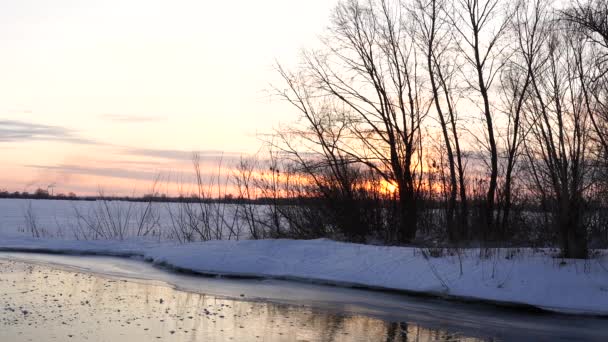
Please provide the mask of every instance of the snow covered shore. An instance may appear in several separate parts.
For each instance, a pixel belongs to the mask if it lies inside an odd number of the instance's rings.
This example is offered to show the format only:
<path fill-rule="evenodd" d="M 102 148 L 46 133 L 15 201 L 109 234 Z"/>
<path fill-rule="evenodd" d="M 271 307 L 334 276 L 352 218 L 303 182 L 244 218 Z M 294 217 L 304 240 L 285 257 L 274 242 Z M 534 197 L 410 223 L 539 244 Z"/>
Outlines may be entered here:
<path fill-rule="evenodd" d="M 458 254 L 427 258 L 420 249 L 404 247 L 384 247 L 343 243 L 327 240 L 271 240 L 215 241 L 187 244 L 161 243 L 142 240 L 112 241 L 81 241 L 49 240 L 16 237 L 0 239 L 0 251 L 31 251 L 76 254 L 94 254 L 130 257 L 142 257 L 151 262 L 198 273 L 239 276 L 266 277 L 310 281 L 340 285 L 407 291 L 450 297 L 528 305 L 556 312 L 598 315 L 608 315 L 608 255 L 589 260 L 566 260 L 553 257 L 547 250 L 515 249 L 493 250 L 493 254 L 484 258 L 479 258 L 479 250 L 467 250 Z"/>

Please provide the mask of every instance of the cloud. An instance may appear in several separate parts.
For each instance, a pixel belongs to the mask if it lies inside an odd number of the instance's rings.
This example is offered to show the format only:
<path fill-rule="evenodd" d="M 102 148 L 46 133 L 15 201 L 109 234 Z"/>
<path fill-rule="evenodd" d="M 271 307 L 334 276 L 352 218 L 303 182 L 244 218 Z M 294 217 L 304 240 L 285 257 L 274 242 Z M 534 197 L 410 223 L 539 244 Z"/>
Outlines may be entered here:
<path fill-rule="evenodd" d="M 59 126 L 39 124 L 15 120 L 0 120 L 0 142 L 12 142 L 35 141 L 55 141 L 82 144 L 97 144 L 97 142 L 93 140 L 80 137 L 76 131 L 63 127 Z"/>
<path fill-rule="evenodd" d="M 117 168 L 97 167 L 89 167 L 77 165 L 65 164 L 53 165 L 55 166 L 47 165 L 40 165 L 33 164 L 29 165 L 24 165 L 25 167 L 48 171 L 52 171 L 71 174 L 89 175 L 107 177 L 122 178 L 140 180 L 150 180 L 155 178 L 158 174 L 158 172 L 152 171 Z"/>
<path fill-rule="evenodd" d="M 112 114 L 103 114 L 98 117 L 104 120 L 122 123 L 136 123 L 155 122 L 164 120 L 165 118 L 158 116 L 142 116 L 134 115 Z"/>
<path fill-rule="evenodd" d="M 188 185 L 195 184 L 195 180 L 192 170 L 177 170 L 158 168 L 124 168 L 119 166 L 107 167 L 86 166 L 71 164 L 43 165 L 37 164 L 22 165 L 27 168 L 37 169 L 40 173 L 38 178 L 26 186 L 26 188 L 37 184 L 47 184 L 51 182 L 55 182 L 59 184 L 64 184 L 71 183 L 72 176 L 86 176 L 89 181 L 86 186 L 94 186 L 90 181 L 90 176 L 95 176 L 105 178 L 125 179 L 133 181 L 138 181 L 151 182 L 160 177 L 161 182 L 167 182 L 175 184 Z M 204 184 L 218 183 L 217 177 L 219 176 L 223 181 L 228 177 L 228 173 L 220 173 L 215 167 L 210 169 L 204 168 L 201 173 Z"/>
<path fill-rule="evenodd" d="M 118 155 L 127 156 L 145 157 L 173 161 L 188 162 L 192 161 L 194 151 L 198 153 L 201 161 L 219 161 L 220 159 L 226 162 L 234 161 L 239 159 L 242 153 L 238 152 L 228 152 L 217 150 L 202 150 L 198 151 L 169 149 L 159 149 L 119 146 L 91 139 L 85 138 L 79 135 L 78 131 L 56 125 L 48 125 L 16 120 L 0 119 L 0 143 L 5 142 L 51 141 L 103 146 L 113 148 Z M 111 115 L 117 120 L 135 122 L 133 118 L 125 116 L 117 116 Z M 154 120 L 150 116 L 147 120 Z M 147 119 L 139 117 L 143 120 Z"/>
<path fill-rule="evenodd" d="M 221 160 L 226 161 L 238 160 L 242 153 L 234 152 L 225 152 L 217 150 L 187 151 L 183 150 L 161 149 L 135 148 L 125 148 L 120 152 L 124 154 L 154 158 L 179 161 L 191 161 L 195 152 L 199 154 L 201 162 L 209 160 L 217 161 Z"/>
<path fill-rule="evenodd" d="M 94 176 L 102 178 L 127 179 L 127 183 L 135 180 L 142 181 L 153 181 L 159 174 L 169 182 L 177 184 L 193 184 L 192 165 L 193 151 L 187 150 L 122 146 L 86 138 L 81 135 L 79 131 L 58 125 L 49 125 L 9 119 L 0 119 L 0 149 L 13 148 L 21 148 L 5 144 L 9 142 L 22 143 L 37 141 L 51 141 L 78 144 L 82 144 L 87 151 L 86 164 L 82 164 L 79 158 L 72 157 L 59 163 L 46 164 L 35 161 L 30 161 L 21 167 L 38 170 L 37 180 L 31 184 L 47 184 L 53 182 L 69 187 L 76 186 L 94 186 L 90 184 L 83 184 Z M 199 153 L 204 183 L 209 179 L 215 179 L 219 171 L 225 178 L 229 174 L 227 170 L 235 166 L 243 153 L 237 152 L 226 152 L 219 150 L 201 150 L 195 152 Z M 90 151 L 92 147 L 100 147 L 104 149 Z M 221 163 L 222 170 L 218 171 Z M 78 175 L 83 176 L 71 178 Z M 115 182 L 120 184 L 125 182 Z"/>

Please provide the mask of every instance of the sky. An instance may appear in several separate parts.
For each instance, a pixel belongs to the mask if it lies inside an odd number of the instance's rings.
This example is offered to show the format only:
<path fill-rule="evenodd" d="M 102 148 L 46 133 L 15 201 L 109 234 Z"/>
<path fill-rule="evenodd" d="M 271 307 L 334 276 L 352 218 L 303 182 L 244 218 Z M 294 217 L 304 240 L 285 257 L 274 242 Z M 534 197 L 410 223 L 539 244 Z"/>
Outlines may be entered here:
<path fill-rule="evenodd" d="M 296 65 L 301 49 L 314 47 L 328 22 L 334 0 L 246 0 L 224 1 L 184 0 L 0 0 L 0 188 L 12 191 L 32 191 L 54 185 L 53 192 L 91 194 L 103 188 L 106 193 L 124 194 L 145 192 L 157 174 L 176 180 L 189 177 L 192 151 L 199 151 L 204 162 L 213 166 L 221 157 L 225 164 L 243 154 L 255 153 L 262 144 L 260 136 L 296 118 L 296 110 L 272 95 L 272 87 L 282 83 L 274 67 L 276 60 L 287 66 Z"/>

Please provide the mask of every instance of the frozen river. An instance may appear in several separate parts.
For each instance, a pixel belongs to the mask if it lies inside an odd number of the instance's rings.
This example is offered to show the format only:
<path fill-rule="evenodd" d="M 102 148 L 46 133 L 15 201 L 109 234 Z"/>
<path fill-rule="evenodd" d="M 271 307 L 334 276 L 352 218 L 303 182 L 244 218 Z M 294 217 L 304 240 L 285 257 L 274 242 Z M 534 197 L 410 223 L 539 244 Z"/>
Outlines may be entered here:
<path fill-rule="evenodd" d="M 396 294 L 272 280 L 234 279 L 203 277 L 170 272 L 139 260 L 110 257 L 72 256 L 20 253 L 0 253 L 0 341 L 145 341 L 158 340 L 183 341 L 495 341 L 608 340 L 608 320 L 600 318 L 533 313 L 496 308 L 488 305 L 466 304 L 426 298 L 417 298 Z"/>

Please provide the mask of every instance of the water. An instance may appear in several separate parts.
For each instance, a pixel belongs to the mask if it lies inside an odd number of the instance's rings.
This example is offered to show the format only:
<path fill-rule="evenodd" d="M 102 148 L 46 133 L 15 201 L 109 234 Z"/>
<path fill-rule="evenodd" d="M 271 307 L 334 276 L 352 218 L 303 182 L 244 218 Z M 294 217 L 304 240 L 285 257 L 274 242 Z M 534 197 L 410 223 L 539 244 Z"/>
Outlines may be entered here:
<path fill-rule="evenodd" d="M 393 294 L 272 280 L 222 279 L 176 274 L 137 260 L 108 257 L 92 257 L 15 253 L 0 253 L 0 341 L 130 341 L 339 341 L 484 341 L 499 340 L 528 341 L 579 340 L 608 341 L 608 319 L 525 313 L 482 305 L 467 304 Z"/>

